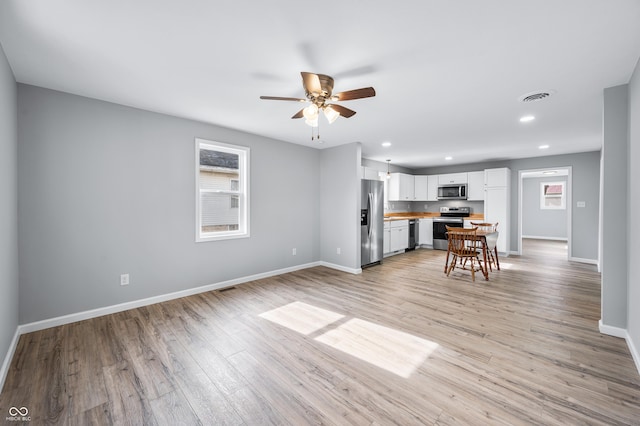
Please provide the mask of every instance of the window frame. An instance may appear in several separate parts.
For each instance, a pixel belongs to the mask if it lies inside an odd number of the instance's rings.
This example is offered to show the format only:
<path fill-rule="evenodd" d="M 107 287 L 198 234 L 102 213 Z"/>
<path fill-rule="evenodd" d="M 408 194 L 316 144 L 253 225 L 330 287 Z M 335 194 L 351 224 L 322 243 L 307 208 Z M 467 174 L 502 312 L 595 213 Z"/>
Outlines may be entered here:
<path fill-rule="evenodd" d="M 566 209 L 566 181 L 556 181 L 552 182 L 540 182 L 540 210 L 562 210 Z M 545 186 L 562 186 L 562 193 L 558 195 L 545 195 Z M 560 205 L 556 206 L 546 204 L 546 200 L 551 198 L 560 199 Z"/>
<path fill-rule="evenodd" d="M 249 211 L 250 201 L 250 193 L 249 189 L 250 175 L 250 148 L 242 146 L 230 144 L 199 138 L 195 138 L 194 150 L 195 154 L 195 242 L 207 242 L 250 237 Z M 200 149 L 204 149 L 229 153 L 238 155 L 238 190 L 205 190 L 204 192 L 227 194 L 238 197 L 238 229 L 234 230 L 207 232 L 202 232 L 202 228 L 201 195 L 203 191 L 200 187 Z"/>

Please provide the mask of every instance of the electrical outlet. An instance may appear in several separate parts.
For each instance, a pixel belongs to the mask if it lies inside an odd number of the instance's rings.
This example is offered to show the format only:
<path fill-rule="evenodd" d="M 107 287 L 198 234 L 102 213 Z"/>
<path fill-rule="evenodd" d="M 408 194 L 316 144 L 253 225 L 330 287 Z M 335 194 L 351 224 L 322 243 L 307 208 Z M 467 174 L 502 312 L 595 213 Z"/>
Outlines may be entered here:
<path fill-rule="evenodd" d="M 586 206 L 586 202 L 584 201 L 578 201 L 577 203 L 577 207 L 581 208 L 585 208 Z"/>
<path fill-rule="evenodd" d="M 337 250 L 337 254 L 340 255 L 341 253 L 341 248 L 338 247 Z"/>
<path fill-rule="evenodd" d="M 122 286 L 129 285 L 130 281 L 130 279 L 129 274 L 121 274 L 120 279 L 120 285 Z"/>
<path fill-rule="evenodd" d="M 292 249 L 292 254 L 293 256 L 297 255 L 297 249 L 295 248 Z"/>

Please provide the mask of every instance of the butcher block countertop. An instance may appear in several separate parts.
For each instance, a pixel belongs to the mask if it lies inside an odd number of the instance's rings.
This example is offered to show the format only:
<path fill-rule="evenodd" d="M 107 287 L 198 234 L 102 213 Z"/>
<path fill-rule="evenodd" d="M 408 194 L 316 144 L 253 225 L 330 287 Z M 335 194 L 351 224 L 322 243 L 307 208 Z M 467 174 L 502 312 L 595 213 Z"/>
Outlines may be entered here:
<path fill-rule="evenodd" d="M 399 220 L 416 219 L 440 217 L 440 212 L 398 212 L 396 213 L 389 213 L 385 214 L 384 220 L 387 221 Z M 469 217 L 465 218 L 469 220 L 480 221 L 484 220 L 484 215 L 479 213 L 471 213 Z"/>

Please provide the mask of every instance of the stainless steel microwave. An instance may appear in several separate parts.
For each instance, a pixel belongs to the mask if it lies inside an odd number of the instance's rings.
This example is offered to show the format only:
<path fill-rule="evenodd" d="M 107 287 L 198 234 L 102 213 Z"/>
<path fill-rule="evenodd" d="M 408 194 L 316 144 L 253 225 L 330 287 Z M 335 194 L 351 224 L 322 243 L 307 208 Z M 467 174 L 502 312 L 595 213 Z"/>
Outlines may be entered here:
<path fill-rule="evenodd" d="M 437 200 L 467 200 L 467 184 L 452 184 L 450 185 L 442 185 L 438 187 L 438 191 Z"/>

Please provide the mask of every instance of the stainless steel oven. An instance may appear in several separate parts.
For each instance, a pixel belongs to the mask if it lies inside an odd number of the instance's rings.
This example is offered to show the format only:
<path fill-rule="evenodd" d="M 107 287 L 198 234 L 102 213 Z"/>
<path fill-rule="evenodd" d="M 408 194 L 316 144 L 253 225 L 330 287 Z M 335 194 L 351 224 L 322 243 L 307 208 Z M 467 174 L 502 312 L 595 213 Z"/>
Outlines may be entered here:
<path fill-rule="evenodd" d="M 440 217 L 433 217 L 433 249 L 447 250 L 448 242 L 446 232 L 446 226 L 455 227 L 464 227 L 464 217 L 468 217 L 470 213 L 470 207 L 440 207 Z"/>

